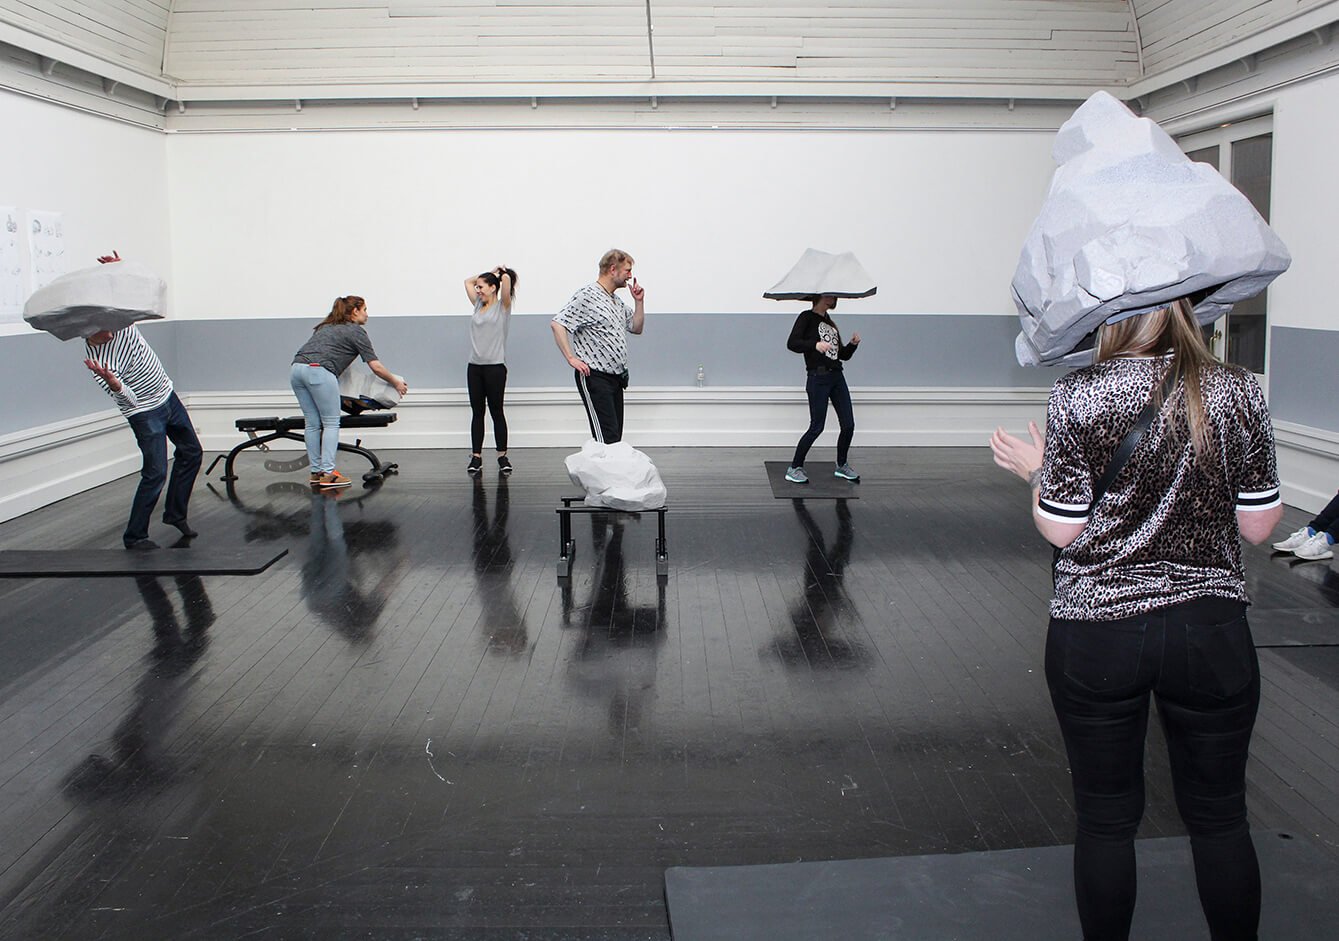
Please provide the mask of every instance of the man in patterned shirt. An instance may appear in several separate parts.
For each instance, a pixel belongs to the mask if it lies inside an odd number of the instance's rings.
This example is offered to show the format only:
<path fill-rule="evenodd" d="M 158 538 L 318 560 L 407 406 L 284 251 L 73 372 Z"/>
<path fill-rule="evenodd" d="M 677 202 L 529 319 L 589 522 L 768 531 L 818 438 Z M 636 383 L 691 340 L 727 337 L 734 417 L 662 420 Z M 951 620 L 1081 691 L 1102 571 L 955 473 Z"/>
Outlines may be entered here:
<path fill-rule="evenodd" d="M 593 437 L 604 444 L 621 441 L 623 425 L 623 392 L 628 382 L 626 333 L 642 334 L 644 325 L 644 291 L 632 276 L 634 259 L 624 251 L 612 249 L 601 258 L 598 280 L 578 290 L 553 320 L 551 324 L 557 346 L 574 371 L 576 385 L 587 415 Z M 613 293 L 626 285 L 636 306 L 630 307 Z"/>
<path fill-rule="evenodd" d="M 113 398 L 132 429 L 143 457 L 141 477 L 123 539 L 126 549 L 134 550 L 158 549 L 158 545 L 148 538 L 148 524 L 166 481 L 168 490 L 163 520 L 189 538 L 198 535 L 187 522 L 188 501 L 202 460 L 202 449 L 188 413 L 174 391 L 173 384 L 154 352 L 133 324 L 116 331 L 101 331 L 86 337 L 86 365 L 97 383 Z M 175 447 L 170 482 L 167 469 L 167 442 L 170 438 Z M 120 262 L 118 254 L 98 258 L 101 263 Z"/>

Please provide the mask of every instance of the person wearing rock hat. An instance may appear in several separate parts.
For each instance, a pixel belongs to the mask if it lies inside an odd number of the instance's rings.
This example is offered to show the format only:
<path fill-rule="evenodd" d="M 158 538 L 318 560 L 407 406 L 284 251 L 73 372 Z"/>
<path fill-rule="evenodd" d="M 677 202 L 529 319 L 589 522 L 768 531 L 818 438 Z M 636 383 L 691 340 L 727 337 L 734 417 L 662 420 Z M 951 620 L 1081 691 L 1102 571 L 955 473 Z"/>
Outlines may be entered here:
<path fill-rule="evenodd" d="M 1085 941 L 1127 940 L 1136 902 L 1135 836 L 1143 813 L 1145 736 L 1152 699 L 1165 734 L 1177 807 L 1189 834 L 1199 898 L 1214 941 L 1256 939 L 1261 899 L 1259 867 L 1247 820 L 1245 771 L 1260 694 L 1259 668 L 1249 626 L 1241 543 L 1266 540 L 1282 512 L 1271 421 L 1261 388 L 1248 371 L 1217 361 L 1204 345 L 1200 309 L 1247 297 L 1288 266 L 1287 251 L 1241 195 L 1212 173 L 1190 163 L 1160 129 L 1099 92 L 1061 128 L 1052 194 L 1062 198 L 1043 208 L 1013 282 L 1025 328 L 1016 349 L 1021 363 L 1095 360 L 1056 381 L 1048 404 L 1045 434 L 1032 422 L 1025 438 L 997 429 L 991 440 L 995 463 L 1029 482 L 1032 521 L 1056 550 L 1044 671 L 1069 761 L 1077 822 L 1073 859 L 1076 902 Z M 1206 221 L 1240 236 L 1230 257 L 1217 256 Z M 1190 258 L 1195 265 L 1167 282 L 1146 273 L 1173 271 Z M 1074 348 L 1096 329 L 1096 347 L 1086 354 Z M 1106 207 L 1086 218 L 1075 207 Z M 1205 290 L 1177 294 L 1200 279 Z"/>

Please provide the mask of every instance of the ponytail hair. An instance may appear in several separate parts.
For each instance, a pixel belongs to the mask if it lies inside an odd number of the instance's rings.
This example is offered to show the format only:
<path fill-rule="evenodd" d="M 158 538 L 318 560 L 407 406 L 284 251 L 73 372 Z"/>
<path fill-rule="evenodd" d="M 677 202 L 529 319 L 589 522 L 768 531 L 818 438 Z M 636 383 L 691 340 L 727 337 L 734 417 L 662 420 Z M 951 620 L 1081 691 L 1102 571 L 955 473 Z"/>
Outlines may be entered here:
<path fill-rule="evenodd" d="M 1208 451 L 1212 440 L 1205 412 L 1201 382 L 1206 372 L 1223 366 L 1209 351 L 1201 329 L 1194 315 L 1191 299 L 1182 297 L 1161 309 L 1100 326 L 1095 360 L 1100 362 L 1121 356 L 1144 356 L 1172 352 L 1171 372 L 1178 380 L 1170 398 L 1175 401 L 1179 390 L 1183 401 L 1184 415 L 1196 456 L 1202 458 Z M 1154 395 L 1157 408 L 1162 408 L 1160 384 Z"/>
<path fill-rule="evenodd" d="M 314 332 L 324 326 L 352 322 L 353 315 L 359 310 L 365 308 L 366 304 L 364 298 L 358 296 L 351 295 L 337 298 L 334 302 L 331 311 L 324 320 L 314 328 Z"/>
<path fill-rule="evenodd" d="M 500 291 L 501 285 L 501 277 L 494 271 L 489 271 L 478 275 L 478 279 L 483 281 L 495 289 Z M 518 276 L 514 269 L 508 268 L 503 268 L 502 271 L 510 280 L 510 296 L 506 299 L 508 303 L 515 296 Z"/>

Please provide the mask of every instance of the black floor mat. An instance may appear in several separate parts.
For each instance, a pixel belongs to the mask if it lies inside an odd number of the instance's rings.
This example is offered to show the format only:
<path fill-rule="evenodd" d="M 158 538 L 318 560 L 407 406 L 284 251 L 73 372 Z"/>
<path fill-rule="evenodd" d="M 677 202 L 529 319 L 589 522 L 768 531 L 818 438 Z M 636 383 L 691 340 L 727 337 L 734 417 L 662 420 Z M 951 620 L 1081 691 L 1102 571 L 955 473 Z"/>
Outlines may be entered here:
<path fill-rule="evenodd" d="M 766 472 L 774 497 L 781 499 L 811 498 L 818 499 L 858 499 L 860 483 L 834 477 L 835 464 L 821 462 L 810 462 L 804 467 L 809 477 L 809 484 L 798 484 L 785 480 L 785 474 L 789 466 L 785 461 L 764 461 Z"/>
<path fill-rule="evenodd" d="M 193 574 L 198 575 L 252 575 L 262 572 L 287 553 L 287 549 L 276 550 L 273 546 L 219 547 L 164 548 L 146 551 L 76 549 L 72 550 L 0 550 L 0 577 L 101 577 Z"/>
<path fill-rule="evenodd" d="M 673 941 L 785 941 L 907 939 L 946 941 L 1068 941 L 1081 935 L 1073 897 L 1070 845 L 990 852 L 710 868 L 672 868 L 666 871 L 666 893 Z M 1254 833 L 1262 871 L 1264 901 L 1260 937 L 1283 941 L 1330 937 L 1339 921 L 1339 865 L 1310 844 L 1275 831 Z M 1194 886 L 1187 838 L 1167 838 L 1138 842 L 1140 891 L 1131 937 L 1155 941 L 1178 941 L 1209 936 Z"/>

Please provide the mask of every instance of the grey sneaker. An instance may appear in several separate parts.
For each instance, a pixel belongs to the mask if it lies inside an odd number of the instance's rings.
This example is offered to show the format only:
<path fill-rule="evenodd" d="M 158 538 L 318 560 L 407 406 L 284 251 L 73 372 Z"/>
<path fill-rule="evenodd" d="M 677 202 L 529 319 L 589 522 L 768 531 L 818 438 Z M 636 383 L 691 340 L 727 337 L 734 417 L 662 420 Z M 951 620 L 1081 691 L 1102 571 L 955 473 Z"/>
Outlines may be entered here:
<path fill-rule="evenodd" d="M 808 477 L 803 467 L 789 467 L 785 474 L 785 479 L 793 483 L 808 484 Z"/>
<path fill-rule="evenodd" d="M 1293 550 L 1293 554 L 1298 558 L 1306 560 L 1323 560 L 1332 558 L 1334 554 L 1328 533 L 1320 532 Z"/>
<path fill-rule="evenodd" d="M 1291 534 L 1283 541 L 1273 543 L 1272 546 L 1275 550 L 1284 551 L 1292 551 L 1298 548 L 1311 539 L 1317 533 L 1309 526 L 1305 526 Z"/>
<path fill-rule="evenodd" d="M 843 464 L 836 467 L 834 476 L 851 481 L 860 481 L 860 475 L 848 464 Z"/>

